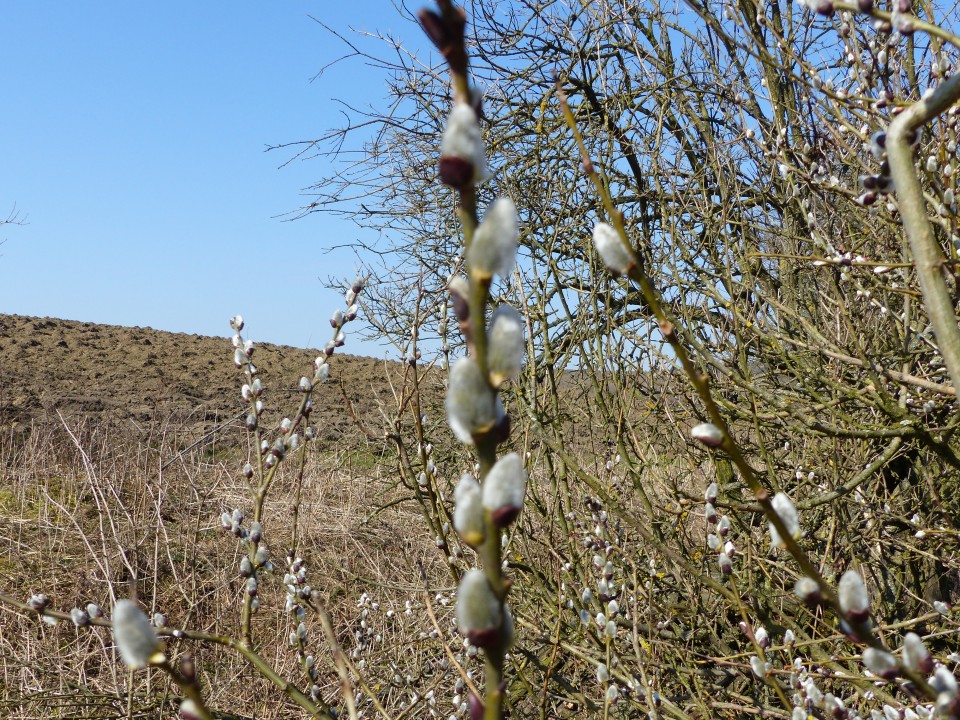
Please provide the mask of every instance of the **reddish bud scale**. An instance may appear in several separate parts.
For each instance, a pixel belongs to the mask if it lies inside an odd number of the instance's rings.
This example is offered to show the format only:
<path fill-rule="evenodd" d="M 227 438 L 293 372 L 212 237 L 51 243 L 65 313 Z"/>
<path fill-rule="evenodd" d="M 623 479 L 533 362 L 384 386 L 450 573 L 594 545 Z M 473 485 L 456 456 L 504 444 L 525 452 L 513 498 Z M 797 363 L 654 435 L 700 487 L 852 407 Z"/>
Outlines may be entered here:
<path fill-rule="evenodd" d="M 485 705 L 482 699 L 475 694 L 471 692 L 468 697 L 469 712 L 471 720 L 483 720 L 485 715 Z"/>
<path fill-rule="evenodd" d="M 523 508 L 515 506 L 503 506 L 491 512 L 491 518 L 495 526 L 499 528 L 507 528 L 517 518 Z"/>
<path fill-rule="evenodd" d="M 427 9 L 424 9 L 418 12 L 418 19 L 422 29 L 435 46 L 442 52 L 446 49 L 450 42 L 450 34 L 446 24 L 441 16 L 435 12 Z"/>
<path fill-rule="evenodd" d="M 462 295 L 455 290 L 451 289 L 451 299 L 453 308 L 455 315 L 460 322 L 466 322 L 469 318 L 469 307 L 467 298 Z"/>
<path fill-rule="evenodd" d="M 500 627 L 491 627 L 477 630 L 471 630 L 466 633 L 471 644 L 479 648 L 489 648 L 494 646 L 499 642 L 500 634 Z"/>
<path fill-rule="evenodd" d="M 475 172 L 472 163 L 462 158 L 451 156 L 444 156 L 440 158 L 438 171 L 441 182 L 448 186 L 459 190 L 465 188 L 472 180 Z"/>

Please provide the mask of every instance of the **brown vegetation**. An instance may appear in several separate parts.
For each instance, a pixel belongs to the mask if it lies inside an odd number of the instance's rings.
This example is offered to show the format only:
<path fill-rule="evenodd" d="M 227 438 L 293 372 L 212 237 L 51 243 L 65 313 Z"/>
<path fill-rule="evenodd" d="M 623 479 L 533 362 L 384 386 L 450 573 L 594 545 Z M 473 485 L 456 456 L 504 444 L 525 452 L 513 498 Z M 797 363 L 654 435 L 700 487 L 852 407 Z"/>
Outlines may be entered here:
<path fill-rule="evenodd" d="M 22 600 L 43 591 L 61 611 L 93 601 L 106 608 L 129 593 L 131 577 L 145 606 L 166 613 L 169 625 L 231 635 L 238 622 L 237 542 L 223 532 L 218 519 L 222 511 L 249 507 L 249 490 L 239 471 L 247 451 L 238 412 L 243 407 L 229 340 L 59 320 L 0 316 L 2 453 L 0 457 L 0 590 Z M 363 592 L 379 604 L 368 619 L 385 648 L 403 662 L 388 674 L 420 678 L 443 654 L 420 636 L 424 618 L 404 614 L 406 600 L 420 604 L 419 565 L 423 562 L 441 590 L 450 580 L 442 566 L 438 576 L 436 547 L 409 506 L 382 507 L 404 497 L 381 464 L 384 403 L 393 401 L 388 379 L 396 380 L 400 368 L 373 359 L 339 355 L 330 382 L 318 389 L 317 403 L 325 407 L 304 478 L 298 544 L 321 602 L 329 608 L 345 648 L 356 648 Z M 65 621 L 51 628 L 28 616 L 0 612 L 0 716 L 25 719 L 41 717 L 127 717 L 126 673 L 107 648 L 112 642 L 108 631 L 78 629 Z M 215 647 L 192 647 L 212 704 L 249 717 L 289 717 L 286 703 L 236 655 Z M 294 401 L 297 381 L 317 352 L 262 344 L 256 350 L 273 416 Z M 279 566 L 291 541 L 292 473 L 282 473 L 277 481 L 263 521 Z M 255 633 L 262 638 L 285 637 L 290 631 L 284 613 L 280 576 L 262 590 L 265 611 L 257 615 Z M 145 677 L 135 676 L 130 703 L 136 717 L 171 715 L 169 693 L 154 694 Z M 278 644 L 272 660 L 280 671 L 296 678 L 295 657 Z M 337 677 L 327 675 L 323 693 L 332 694 Z M 406 680 L 383 696 L 401 692 Z M 355 418 L 343 406 L 349 397 Z M 371 441 L 357 423 L 373 433 Z"/>

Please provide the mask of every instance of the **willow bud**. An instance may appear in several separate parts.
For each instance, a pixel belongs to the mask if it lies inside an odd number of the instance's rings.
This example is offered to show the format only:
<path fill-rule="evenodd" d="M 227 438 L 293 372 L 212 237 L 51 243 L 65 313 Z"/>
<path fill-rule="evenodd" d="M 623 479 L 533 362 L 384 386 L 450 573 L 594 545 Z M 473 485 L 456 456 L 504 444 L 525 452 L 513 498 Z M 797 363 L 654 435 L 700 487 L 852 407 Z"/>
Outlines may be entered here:
<path fill-rule="evenodd" d="M 718 515 L 715 507 L 711 502 L 706 502 L 704 508 L 705 518 L 707 522 L 711 524 L 716 523 L 718 519 Z"/>
<path fill-rule="evenodd" d="M 487 363 L 491 384 L 497 389 L 504 381 L 515 379 L 519 376 L 525 349 L 523 320 L 519 312 L 509 305 L 501 304 L 493 313 L 488 329 Z"/>
<path fill-rule="evenodd" d="M 891 653 L 871 647 L 869 647 L 863 652 L 862 659 L 865 667 L 871 672 L 878 676 L 888 680 L 894 679 L 898 674 L 898 665 L 896 659 Z"/>
<path fill-rule="evenodd" d="M 771 668 L 770 663 L 763 661 L 759 656 L 751 656 L 749 660 L 752 671 L 757 678 L 763 678 L 770 672 Z"/>
<path fill-rule="evenodd" d="M 459 189 L 471 183 L 481 181 L 486 175 L 486 166 L 485 151 L 477 115 L 473 108 L 466 104 L 459 103 L 454 105 L 448 119 L 441 143 L 441 153 L 439 171 L 441 181 L 450 186 Z"/>
<path fill-rule="evenodd" d="M 869 597 L 862 578 L 856 571 L 851 569 L 846 571 L 841 578 L 838 587 L 838 597 L 841 610 L 851 621 L 860 622 L 866 620 L 869 614 Z"/>
<path fill-rule="evenodd" d="M 456 437 L 463 443 L 474 444 L 473 436 L 486 432 L 493 428 L 504 414 L 502 405 L 478 365 L 473 359 L 466 357 L 457 361 L 450 373 L 449 386 L 445 404 L 449 424 Z"/>
<path fill-rule="evenodd" d="M 636 257 L 632 250 L 626 245 L 613 226 L 606 223 L 600 222 L 595 227 L 593 231 L 593 240 L 595 248 L 609 271 L 615 275 L 622 275 L 628 273 L 636 264 Z"/>
<path fill-rule="evenodd" d="M 957 698 L 960 693 L 960 688 L 953 674 L 946 667 L 941 665 L 936 670 L 936 671 L 929 681 L 930 684 L 944 700 Z M 938 706 L 942 699 L 938 698 Z"/>
<path fill-rule="evenodd" d="M 469 319 L 469 283 L 466 278 L 461 275 L 457 275 L 450 278 L 448 284 L 454 313 L 459 322 L 463 323 Z"/>
<path fill-rule="evenodd" d="M 42 593 L 31 596 L 27 602 L 30 608 L 38 612 L 41 612 L 47 608 L 50 603 L 49 597 Z"/>
<path fill-rule="evenodd" d="M 817 582 L 811 578 L 807 577 L 800 577 L 795 584 L 794 592 L 803 602 L 810 606 L 816 606 L 821 602 L 822 598 L 820 588 Z"/>
<path fill-rule="evenodd" d="M 314 378 L 315 381 L 321 383 L 325 383 L 329 377 L 330 373 L 330 365 L 325 362 L 318 364 L 314 363 L 316 368 Z"/>
<path fill-rule="evenodd" d="M 714 505 L 716 504 L 718 496 L 718 485 L 714 482 L 707 486 L 704 496 L 705 502 Z"/>
<path fill-rule="evenodd" d="M 255 554 L 254 564 L 258 567 L 266 565 L 270 558 L 269 548 L 265 545 L 259 545 Z"/>
<path fill-rule="evenodd" d="M 481 545 L 485 539 L 485 526 L 483 512 L 482 494 L 480 486 L 471 474 L 464 474 L 455 490 L 454 527 L 464 542 L 475 548 Z"/>
<path fill-rule="evenodd" d="M 520 455 L 514 452 L 501 457 L 493 466 L 483 481 L 483 506 L 490 511 L 494 524 L 501 528 L 509 526 L 519 514 L 522 508 L 526 485 L 526 476 Z"/>
<path fill-rule="evenodd" d="M 140 669 L 159 659 L 162 647 L 158 638 L 149 620 L 134 601 L 121 598 L 114 607 L 112 620 L 114 639 L 124 664 L 133 669 Z"/>
<path fill-rule="evenodd" d="M 179 707 L 179 715 L 182 720 L 202 720 L 211 716 L 201 709 L 199 705 L 191 699 L 187 698 L 182 701 Z"/>
<path fill-rule="evenodd" d="M 783 522 L 793 539 L 799 539 L 801 535 L 799 517 L 795 506 L 790 498 L 784 492 L 777 492 L 772 501 L 772 505 L 777 514 Z M 769 528 L 772 546 L 782 548 L 786 546 L 778 531 L 772 522 L 769 522 Z"/>
<path fill-rule="evenodd" d="M 90 618 L 102 618 L 104 614 L 101 608 L 97 604 L 93 603 L 88 603 L 86 607 L 86 611 Z"/>
<path fill-rule="evenodd" d="M 906 667 L 912 671 L 926 674 L 932 671 L 934 666 L 933 657 L 927 649 L 919 636 L 915 633 L 910 632 L 905 635 L 902 648 L 903 662 Z"/>
<path fill-rule="evenodd" d="M 518 239 L 518 225 L 516 207 L 510 198 L 500 198 L 491 205 L 476 231 L 466 254 L 466 262 L 472 273 L 488 281 L 495 273 L 503 278 L 509 276 L 514 269 Z"/>
<path fill-rule="evenodd" d="M 691 437 L 710 448 L 718 448 L 722 445 L 724 438 L 722 430 L 712 423 L 700 423 L 691 429 Z"/>
<path fill-rule="evenodd" d="M 457 593 L 456 614 L 461 632 L 477 647 L 490 647 L 498 642 L 502 620 L 501 604 L 491 588 L 482 570 L 474 568 L 464 574 Z"/>

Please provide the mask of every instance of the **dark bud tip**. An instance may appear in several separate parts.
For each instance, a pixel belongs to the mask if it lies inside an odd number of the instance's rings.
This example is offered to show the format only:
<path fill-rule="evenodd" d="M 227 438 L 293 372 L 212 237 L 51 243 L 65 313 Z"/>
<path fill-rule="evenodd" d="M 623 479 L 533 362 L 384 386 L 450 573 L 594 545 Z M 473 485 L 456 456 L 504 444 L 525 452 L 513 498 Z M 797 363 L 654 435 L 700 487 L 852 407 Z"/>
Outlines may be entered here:
<path fill-rule="evenodd" d="M 509 415 L 504 415 L 496 425 L 489 431 L 492 438 L 498 445 L 504 443 L 509 439 L 511 431 L 511 420 Z"/>
<path fill-rule="evenodd" d="M 469 306 L 466 298 L 455 291 L 451 293 L 451 299 L 454 312 L 459 322 L 466 322 L 469 318 Z"/>
<path fill-rule="evenodd" d="M 437 13 L 427 9 L 423 9 L 418 14 L 418 19 L 422 28 L 425 33 L 440 51 L 444 51 L 450 42 L 450 34 L 446 24 L 441 16 Z"/>
<path fill-rule="evenodd" d="M 500 627 L 490 627 L 488 628 L 472 630 L 467 633 L 468 638 L 471 644 L 479 648 L 487 648 L 492 647 L 498 643 L 500 639 Z"/>
<path fill-rule="evenodd" d="M 846 615 L 847 619 L 852 623 L 858 625 L 868 623 L 870 614 L 869 609 L 866 609 L 861 611 L 848 611 Z"/>
<path fill-rule="evenodd" d="M 823 0 L 817 3 L 816 8 L 817 13 L 825 17 L 832 17 L 835 12 L 835 8 L 833 4 L 830 0 Z"/>
<path fill-rule="evenodd" d="M 873 0 L 858 0 L 858 7 L 861 12 L 868 13 L 872 11 L 874 5 Z"/>
<path fill-rule="evenodd" d="M 469 695 L 468 700 L 470 720 L 483 720 L 485 713 L 485 705 L 482 699 L 472 692 Z"/>
<path fill-rule="evenodd" d="M 439 163 L 439 176 L 441 181 L 445 184 L 455 189 L 461 189 L 467 186 L 472 180 L 474 176 L 474 167 L 470 162 L 462 158 L 454 156 L 441 156 Z"/>
<path fill-rule="evenodd" d="M 513 523 L 520 513 L 522 507 L 516 506 L 503 506 L 491 512 L 491 518 L 495 526 L 499 528 L 504 528 L 508 527 Z"/>

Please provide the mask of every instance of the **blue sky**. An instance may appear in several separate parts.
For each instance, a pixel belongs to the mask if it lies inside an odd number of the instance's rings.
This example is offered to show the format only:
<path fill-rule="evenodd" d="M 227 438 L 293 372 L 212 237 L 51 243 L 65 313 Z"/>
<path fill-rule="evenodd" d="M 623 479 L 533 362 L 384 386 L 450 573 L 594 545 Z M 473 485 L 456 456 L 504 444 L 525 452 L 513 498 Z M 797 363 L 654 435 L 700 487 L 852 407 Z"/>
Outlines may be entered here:
<path fill-rule="evenodd" d="M 302 0 L 138 3 L 111 1 L 81 3 L 32 0 L 4 3 L 0 17 L 0 220 L 16 207 L 27 224 L 0 228 L 0 311 L 204 334 L 229 335 L 228 317 L 243 312 L 251 339 L 308 347 L 324 345 L 329 335 L 328 316 L 342 301 L 339 294 L 325 290 L 320 280 L 332 275 L 352 278 L 360 262 L 347 250 L 325 254 L 327 248 L 357 239 L 357 228 L 345 220 L 317 214 L 289 223 L 278 218 L 302 204 L 301 190 L 331 171 L 327 160 L 296 161 L 280 169 L 289 154 L 263 151 L 267 145 L 316 138 L 342 121 L 335 99 L 378 105 L 385 97 L 384 77 L 355 59 L 336 66 L 311 83 L 316 73 L 345 52 L 343 47 L 309 15 L 347 34 L 350 29 L 393 33 L 426 52 L 417 28 L 401 17 L 390 0 Z M 385 349 L 350 334 L 345 352 L 383 356 Z"/>

